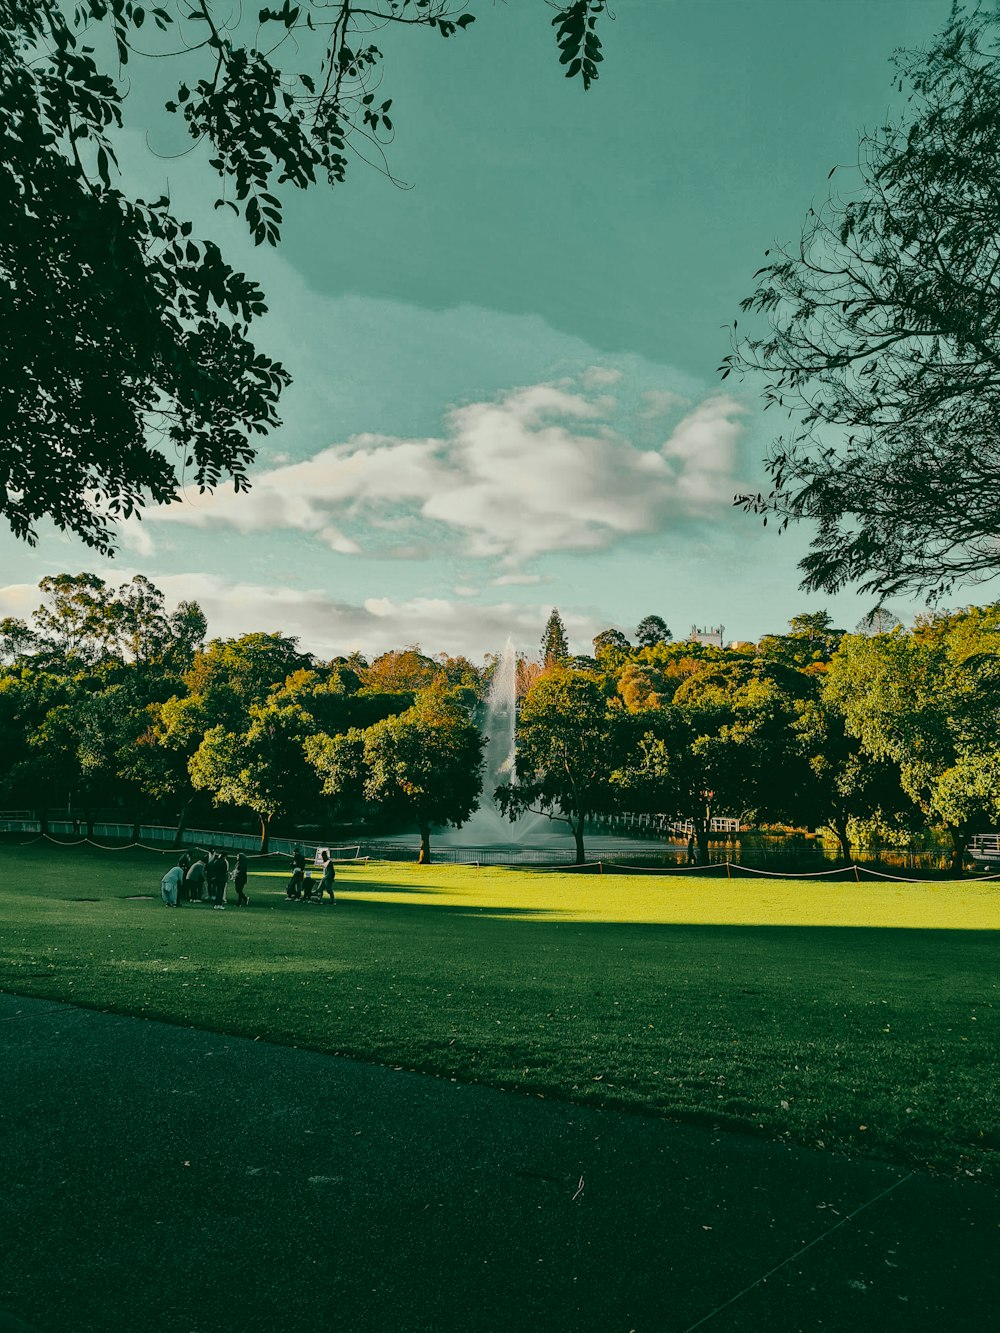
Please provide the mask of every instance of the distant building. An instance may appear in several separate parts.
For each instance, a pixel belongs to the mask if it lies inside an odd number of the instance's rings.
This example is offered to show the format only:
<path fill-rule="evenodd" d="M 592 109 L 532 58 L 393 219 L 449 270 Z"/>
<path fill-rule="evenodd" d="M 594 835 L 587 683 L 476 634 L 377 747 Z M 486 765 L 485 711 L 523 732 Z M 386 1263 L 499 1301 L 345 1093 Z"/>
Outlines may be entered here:
<path fill-rule="evenodd" d="M 724 647 L 724 626 L 720 625 L 716 627 L 700 628 L 692 625 L 691 631 L 687 637 L 687 641 L 720 647 Z"/>

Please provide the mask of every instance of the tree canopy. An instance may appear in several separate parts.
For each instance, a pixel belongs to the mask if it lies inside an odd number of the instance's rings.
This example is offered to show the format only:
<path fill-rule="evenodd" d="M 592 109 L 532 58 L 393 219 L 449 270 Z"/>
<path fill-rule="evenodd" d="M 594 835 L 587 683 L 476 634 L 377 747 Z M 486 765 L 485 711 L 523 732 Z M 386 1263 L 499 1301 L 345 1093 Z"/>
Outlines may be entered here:
<path fill-rule="evenodd" d="M 623 728 L 622 716 L 611 713 L 596 677 L 556 666 L 533 683 L 522 704 L 517 725 L 514 780 L 500 786 L 494 796 L 501 811 L 512 819 L 529 810 L 565 818 L 575 839 L 577 863 L 584 862 L 584 828 L 587 815 L 606 809 L 612 804 L 610 777 L 615 765 L 616 746 Z"/>
<path fill-rule="evenodd" d="M 256 439 L 279 424 L 278 403 L 290 373 L 253 346 L 249 326 L 267 309 L 261 287 L 227 263 L 215 242 L 195 237 L 191 223 L 175 216 L 168 198 L 134 199 L 119 182 L 114 135 L 128 124 L 127 90 L 144 62 L 180 61 L 179 80 L 165 113 L 180 119 L 194 143 L 206 143 L 222 187 L 215 205 L 242 217 L 257 244 L 277 244 L 283 220 L 282 188 L 343 182 L 351 155 L 382 160 L 394 131 L 392 101 L 382 90 L 382 54 L 371 38 L 383 27 L 418 27 L 449 37 L 466 30 L 476 17 L 445 0 L 373 0 L 362 8 L 343 0 L 300 0 L 243 17 L 241 7 L 210 0 L 163 0 L 147 7 L 134 0 L 78 0 L 73 9 L 57 0 L 0 0 L 0 422 L 0 509 L 16 535 L 34 543 L 43 517 L 106 554 L 115 550 L 115 521 L 178 496 L 181 482 L 209 491 L 224 481 L 246 490 Z M 597 79 L 602 53 L 597 28 L 606 0 L 578 0 L 558 6 L 553 20 L 560 63 L 586 89 Z"/>
<path fill-rule="evenodd" d="M 946 27 L 927 49 L 897 55 L 899 86 L 909 92 L 906 114 L 861 138 L 857 174 L 816 211 L 810 209 L 799 243 L 770 253 L 741 309 L 769 326 L 737 340 L 722 369 L 762 375 L 764 405 L 787 413 L 796 424 L 773 443 L 767 462 L 770 493 L 736 497 L 749 510 L 787 522 L 805 518 L 817 524 L 809 553 L 800 564 L 804 588 L 833 591 L 853 583 L 882 597 L 905 591 L 939 596 L 958 582 L 992 577 L 1000 570 L 1000 521 L 994 497 L 1000 468 L 996 423 L 1000 402 L 1000 72 L 998 15 L 956 5 Z"/>

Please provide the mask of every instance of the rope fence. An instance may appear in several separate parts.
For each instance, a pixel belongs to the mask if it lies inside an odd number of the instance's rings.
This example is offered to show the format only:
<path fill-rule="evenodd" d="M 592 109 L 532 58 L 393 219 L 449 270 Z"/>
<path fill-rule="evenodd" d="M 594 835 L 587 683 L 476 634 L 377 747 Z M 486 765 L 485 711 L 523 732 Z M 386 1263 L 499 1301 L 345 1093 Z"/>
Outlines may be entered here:
<path fill-rule="evenodd" d="M 745 877 L 810 880 L 839 877 L 861 883 L 863 877 L 902 883 L 921 884 L 933 882 L 927 878 L 893 874 L 854 862 L 843 866 L 797 872 L 763 869 L 728 860 L 699 865 L 636 865 L 606 857 L 582 863 L 554 862 L 543 852 L 521 854 L 515 859 L 508 853 L 499 852 L 484 858 L 479 848 L 475 859 L 466 858 L 459 849 L 443 849 L 434 852 L 433 861 L 440 864 L 461 864 L 480 869 L 504 866 L 515 868 L 519 865 L 541 872 L 584 873 L 603 875 L 673 875 L 725 877 L 730 880 Z M 23 848 L 44 841 L 61 848 L 70 849 L 86 845 L 105 851 L 144 850 L 163 856 L 178 856 L 183 850 L 205 852 L 211 849 L 235 850 L 210 834 L 201 841 L 202 829 L 194 837 L 185 839 L 182 846 L 166 846 L 140 841 L 106 843 L 87 837 L 71 839 L 40 833 L 14 844 Z M 299 845 L 313 850 L 306 857 L 314 862 L 319 846 L 325 846 L 335 863 L 366 865 L 371 861 L 416 860 L 416 848 L 402 844 L 356 843 L 340 845 L 295 844 L 288 840 L 290 846 Z M 263 853 L 244 852 L 249 861 L 290 860 L 291 851 L 270 850 Z M 965 883 L 991 882 L 1000 879 L 1000 872 L 960 876 Z"/>

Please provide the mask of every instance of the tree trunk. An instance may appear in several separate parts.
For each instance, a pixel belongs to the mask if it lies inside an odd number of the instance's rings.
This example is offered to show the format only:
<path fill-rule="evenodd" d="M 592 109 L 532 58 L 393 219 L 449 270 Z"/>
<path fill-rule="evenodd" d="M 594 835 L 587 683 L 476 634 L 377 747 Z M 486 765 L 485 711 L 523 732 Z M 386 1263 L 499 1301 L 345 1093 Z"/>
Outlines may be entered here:
<path fill-rule="evenodd" d="M 709 818 L 695 818 L 694 825 L 698 851 L 698 864 L 706 866 L 709 862 Z"/>
<path fill-rule="evenodd" d="M 576 850 L 575 864 L 580 865 L 584 864 L 585 860 L 584 833 L 584 817 L 581 815 L 576 822 L 570 820 L 570 825 L 575 838 Z"/>
<path fill-rule="evenodd" d="M 832 822 L 832 826 L 841 848 L 841 853 L 845 861 L 851 861 L 851 849 L 848 835 L 847 820 L 845 817 L 835 817 Z"/>
<path fill-rule="evenodd" d="M 187 818 L 189 810 L 194 800 L 193 792 L 182 805 L 178 815 L 178 823 L 173 842 L 173 846 L 176 848 L 181 846 L 183 842 L 183 836 L 186 829 Z"/>
<path fill-rule="evenodd" d="M 259 850 L 261 854 L 266 854 L 269 849 L 269 828 L 270 820 L 262 815 L 261 817 L 261 834 Z"/>
<path fill-rule="evenodd" d="M 964 874 L 964 856 L 967 840 L 967 836 L 961 832 L 959 828 L 953 826 L 948 829 L 951 837 L 953 846 L 951 865 L 951 870 L 958 878 Z"/>
<path fill-rule="evenodd" d="M 418 858 L 418 864 L 429 864 L 431 859 L 430 846 L 430 829 L 428 825 L 420 825 L 420 848 Z"/>

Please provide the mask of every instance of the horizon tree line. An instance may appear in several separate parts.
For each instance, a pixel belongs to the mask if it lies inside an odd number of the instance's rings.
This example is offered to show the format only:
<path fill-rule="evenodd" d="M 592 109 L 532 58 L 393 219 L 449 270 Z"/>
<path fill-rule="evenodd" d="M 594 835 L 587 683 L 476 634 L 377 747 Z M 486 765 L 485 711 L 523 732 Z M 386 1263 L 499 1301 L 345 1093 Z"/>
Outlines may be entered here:
<path fill-rule="evenodd" d="M 845 856 L 863 831 L 901 840 L 932 828 L 950 839 L 957 869 L 970 835 L 1000 824 L 1000 603 L 920 616 L 911 630 L 885 620 L 845 634 L 823 612 L 793 616 L 786 632 L 737 649 L 671 639 L 658 629 L 655 641 L 638 647 L 598 634 L 593 658 L 573 658 L 549 621 L 538 660 L 521 657 L 514 779 L 491 794 L 511 818 L 529 809 L 567 822 L 582 861 L 587 819 L 622 811 L 667 813 L 691 820 L 704 857 L 713 814 L 726 813 L 750 822 L 829 830 Z M 193 601 L 167 612 L 162 592 L 141 575 L 115 589 L 90 573 L 41 580 L 42 603 L 29 620 L 0 621 L 0 801 L 40 812 L 73 806 L 91 830 L 98 810 L 126 811 L 136 829 L 152 811 L 176 825 L 179 842 L 196 801 L 209 801 L 233 819 L 243 810 L 258 820 L 263 850 L 276 822 L 318 827 L 416 827 L 427 860 L 434 828 L 467 821 L 482 795 L 482 707 L 497 658 L 476 665 L 464 656 L 428 655 L 412 644 L 368 659 L 355 652 L 323 662 L 277 631 L 206 640 L 206 619 Z"/>

